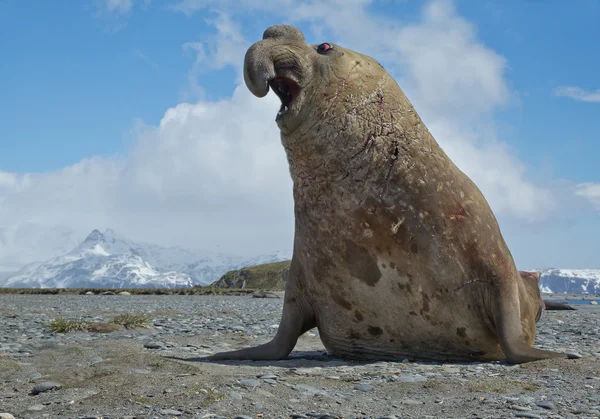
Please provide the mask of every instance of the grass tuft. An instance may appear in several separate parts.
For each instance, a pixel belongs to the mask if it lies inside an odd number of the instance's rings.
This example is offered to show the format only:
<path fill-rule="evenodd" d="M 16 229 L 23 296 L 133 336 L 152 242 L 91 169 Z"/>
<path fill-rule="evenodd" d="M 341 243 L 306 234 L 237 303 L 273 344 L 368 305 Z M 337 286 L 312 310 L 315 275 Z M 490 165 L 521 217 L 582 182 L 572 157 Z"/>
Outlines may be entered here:
<path fill-rule="evenodd" d="M 74 331 L 80 331 L 86 329 L 86 323 L 81 321 L 75 321 L 59 318 L 53 320 L 49 325 L 52 332 L 57 333 L 66 333 Z"/>
<path fill-rule="evenodd" d="M 140 314 L 122 314 L 115 317 L 111 320 L 111 323 L 121 325 L 127 329 L 138 328 L 147 328 L 149 319 L 145 316 Z"/>

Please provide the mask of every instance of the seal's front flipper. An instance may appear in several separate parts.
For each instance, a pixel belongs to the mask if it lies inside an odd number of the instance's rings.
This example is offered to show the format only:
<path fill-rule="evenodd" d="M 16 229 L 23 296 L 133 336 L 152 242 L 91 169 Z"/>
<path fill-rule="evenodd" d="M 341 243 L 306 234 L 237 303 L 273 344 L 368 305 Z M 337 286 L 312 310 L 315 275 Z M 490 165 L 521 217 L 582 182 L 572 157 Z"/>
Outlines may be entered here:
<path fill-rule="evenodd" d="M 276 336 L 270 341 L 264 344 L 239 350 L 217 353 L 201 359 L 204 360 L 213 361 L 216 360 L 278 360 L 286 358 L 294 348 L 300 335 L 316 326 L 315 319 L 303 310 L 295 300 L 296 299 L 287 299 L 284 303 L 282 318 Z"/>
<path fill-rule="evenodd" d="M 508 362 L 513 364 L 517 364 L 552 358 L 567 358 L 566 354 L 534 348 L 528 344 L 523 333 L 520 315 L 520 309 L 518 295 L 518 291 L 513 299 L 506 294 L 496 297 L 496 303 L 492 313 L 498 339 Z"/>

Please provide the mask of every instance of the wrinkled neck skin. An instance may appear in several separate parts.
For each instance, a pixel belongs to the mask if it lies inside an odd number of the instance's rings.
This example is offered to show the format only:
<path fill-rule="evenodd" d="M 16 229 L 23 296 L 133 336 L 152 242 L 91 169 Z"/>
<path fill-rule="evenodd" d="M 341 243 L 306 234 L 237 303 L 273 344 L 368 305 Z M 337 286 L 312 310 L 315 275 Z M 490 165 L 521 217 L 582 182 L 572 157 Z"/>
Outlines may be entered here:
<path fill-rule="evenodd" d="M 386 72 L 375 77 L 361 74 L 353 75 L 351 79 L 331 80 L 325 89 L 312 94 L 311 105 L 303 108 L 309 110 L 300 115 L 303 122 L 289 136 L 282 133 L 281 137 L 288 159 L 294 190 L 296 218 L 314 217 L 323 218 L 325 210 L 344 208 L 348 210 L 361 205 L 369 192 L 374 192 L 383 199 L 390 197 L 389 178 L 400 176 L 407 186 L 418 180 L 419 172 L 425 171 L 428 161 L 443 153 L 397 84 Z M 415 153 L 419 153 L 418 167 L 414 168 Z M 389 104 L 385 97 L 390 97 Z"/>

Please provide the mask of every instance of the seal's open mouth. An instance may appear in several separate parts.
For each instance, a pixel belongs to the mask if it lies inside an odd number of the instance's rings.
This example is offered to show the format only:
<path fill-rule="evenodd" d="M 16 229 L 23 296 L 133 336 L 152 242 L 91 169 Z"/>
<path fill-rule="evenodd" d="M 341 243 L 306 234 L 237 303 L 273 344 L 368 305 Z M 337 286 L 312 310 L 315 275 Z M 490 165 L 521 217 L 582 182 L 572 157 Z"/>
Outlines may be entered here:
<path fill-rule="evenodd" d="M 282 103 L 281 107 L 278 112 L 277 119 L 283 116 L 289 109 L 293 101 L 297 96 L 300 90 L 298 84 L 292 80 L 288 78 L 279 76 L 273 79 L 268 83 L 271 88 L 280 99 Z"/>

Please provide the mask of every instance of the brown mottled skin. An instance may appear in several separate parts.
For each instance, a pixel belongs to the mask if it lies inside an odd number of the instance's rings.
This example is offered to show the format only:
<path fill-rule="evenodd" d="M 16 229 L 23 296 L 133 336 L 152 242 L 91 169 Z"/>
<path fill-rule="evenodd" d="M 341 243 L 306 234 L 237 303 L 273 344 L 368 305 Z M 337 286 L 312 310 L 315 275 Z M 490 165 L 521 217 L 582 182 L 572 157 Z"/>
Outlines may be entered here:
<path fill-rule="evenodd" d="M 263 345 L 212 355 L 209 360 L 236 359 L 266 360 L 287 358 L 302 333 L 316 326 L 326 349 L 338 357 L 369 360 L 415 359 L 449 361 L 506 359 L 513 364 L 567 355 L 533 348 L 536 326 L 543 305 L 535 277 L 518 271 L 491 209 L 478 188 L 443 152 L 393 78 L 374 59 L 331 43 L 330 51 L 320 54 L 318 46 L 306 43 L 299 29 L 279 24 L 266 30 L 262 39 L 248 50 L 245 59 L 245 82 L 253 95 L 264 97 L 275 78 L 283 78 L 294 94 L 288 111 L 277 122 L 289 163 L 295 202 L 295 230 L 294 249 L 280 326 L 273 340 Z"/>

